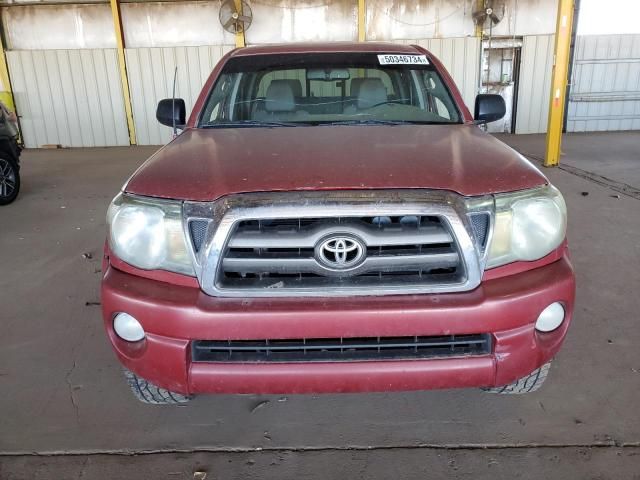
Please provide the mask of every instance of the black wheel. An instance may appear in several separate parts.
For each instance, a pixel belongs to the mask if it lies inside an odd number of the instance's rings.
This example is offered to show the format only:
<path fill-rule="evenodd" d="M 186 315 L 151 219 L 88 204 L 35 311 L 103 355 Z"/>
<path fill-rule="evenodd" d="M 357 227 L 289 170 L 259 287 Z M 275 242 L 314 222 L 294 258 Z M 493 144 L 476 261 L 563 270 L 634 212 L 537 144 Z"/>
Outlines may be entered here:
<path fill-rule="evenodd" d="M 166 404 L 182 404 L 187 403 L 191 398 L 162 388 L 161 388 L 141 378 L 125 368 L 124 373 L 125 377 L 135 397 L 140 401 L 147 404 L 155 404 L 159 405 Z"/>
<path fill-rule="evenodd" d="M 0 157 L 0 205 L 5 205 L 14 201 L 19 193 L 20 185 L 20 180 L 19 169 L 14 160 L 4 157 Z"/>
<path fill-rule="evenodd" d="M 532 372 L 528 375 L 510 384 L 500 387 L 483 389 L 488 393 L 507 394 L 524 394 L 533 392 L 539 389 L 546 379 L 552 362 L 548 362 Z"/>

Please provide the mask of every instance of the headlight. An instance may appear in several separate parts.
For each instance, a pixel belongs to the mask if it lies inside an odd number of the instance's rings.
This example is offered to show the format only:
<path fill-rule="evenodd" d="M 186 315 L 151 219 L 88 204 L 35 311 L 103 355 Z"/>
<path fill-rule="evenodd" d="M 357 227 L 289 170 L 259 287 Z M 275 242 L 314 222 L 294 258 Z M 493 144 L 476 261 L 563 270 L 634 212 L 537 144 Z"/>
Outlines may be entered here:
<path fill-rule="evenodd" d="M 160 269 L 195 276 L 182 224 L 182 207 L 180 202 L 137 198 L 119 194 L 110 205 L 107 215 L 107 222 L 109 229 L 109 244 L 113 253 L 123 261 L 141 269 L 149 270 Z"/>
<path fill-rule="evenodd" d="M 550 253 L 563 242 L 566 232 L 566 207 L 563 197 L 555 187 L 550 185 L 542 188 L 511 194 L 497 195 L 495 222 L 487 263 L 487 268 L 494 267 L 517 261 L 531 261 L 539 259 Z"/>

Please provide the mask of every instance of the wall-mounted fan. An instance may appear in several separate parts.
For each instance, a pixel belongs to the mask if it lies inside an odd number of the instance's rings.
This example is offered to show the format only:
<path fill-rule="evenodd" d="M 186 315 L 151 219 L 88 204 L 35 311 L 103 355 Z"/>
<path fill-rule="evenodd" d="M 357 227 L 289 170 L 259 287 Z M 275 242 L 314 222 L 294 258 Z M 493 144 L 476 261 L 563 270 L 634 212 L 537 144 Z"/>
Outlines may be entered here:
<path fill-rule="evenodd" d="M 477 8 L 473 11 L 472 16 L 475 24 L 485 29 L 489 29 L 498 24 L 504 16 L 506 7 L 505 6 L 505 0 L 484 0 L 482 8 Z"/>
<path fill-rule="evenodd" d="M 220 5 L 219 16 L 219 20 L 223 28 L 227 31 L 235 34 L 245 32 L 250 26 L 252 22 L 252 11 L 250 6 L 246 1 L 232 0 L 226 0 Z"/>

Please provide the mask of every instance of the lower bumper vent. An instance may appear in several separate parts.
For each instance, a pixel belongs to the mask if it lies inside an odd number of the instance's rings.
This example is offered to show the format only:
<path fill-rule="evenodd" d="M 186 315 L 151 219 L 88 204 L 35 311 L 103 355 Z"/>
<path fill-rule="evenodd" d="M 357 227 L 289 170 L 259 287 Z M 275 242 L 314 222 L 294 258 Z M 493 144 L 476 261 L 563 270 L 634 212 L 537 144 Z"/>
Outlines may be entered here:
<path fill-rule="evenodd" d="M 329 339 L 257 340 L 243 340 L 221 341 L 200 340 L 192 342 L 192 357 L 194 362 L 259 363 L 266 362 L 329 362 L 385 360 L 420 359 L 442 357 L 480 355 L 491 353 L 491 336 L 487 334 L 474 334 L 472 335 L 390 337 L 343 338 Z"/>

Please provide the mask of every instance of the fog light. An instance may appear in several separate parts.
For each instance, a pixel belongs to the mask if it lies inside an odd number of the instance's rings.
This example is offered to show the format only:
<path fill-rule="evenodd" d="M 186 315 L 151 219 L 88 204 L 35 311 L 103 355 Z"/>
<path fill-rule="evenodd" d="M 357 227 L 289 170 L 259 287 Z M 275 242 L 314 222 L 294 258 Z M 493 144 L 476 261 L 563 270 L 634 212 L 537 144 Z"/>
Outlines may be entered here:
<path fill-rule="evenodd" d="M 562 323 L 564 319 L 565 313 L 563 306 L 558 302 L 556 302 L 551 304 L 542 311 L 537 320 L 535 327 L 539 332 L 550 332 L 558 328 Z"/>
<path fill-rule="evenodd" d="M 136 342 L 142 340 L 145 336 L 144 330 L 141 324 L 132 316 L 126 313 L 118 313 L 114 319 L 113 326 L 117 335 L 124 340 L 131 342 Z"/>

